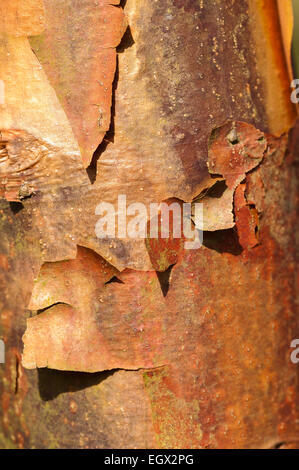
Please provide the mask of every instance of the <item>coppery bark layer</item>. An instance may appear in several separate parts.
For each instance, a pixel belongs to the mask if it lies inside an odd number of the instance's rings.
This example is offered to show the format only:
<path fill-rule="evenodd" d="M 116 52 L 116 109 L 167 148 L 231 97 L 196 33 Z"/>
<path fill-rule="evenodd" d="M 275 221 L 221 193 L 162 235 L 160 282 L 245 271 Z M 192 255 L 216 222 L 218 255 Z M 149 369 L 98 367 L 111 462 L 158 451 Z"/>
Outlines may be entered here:
<path fill-rule="evenodd" d="M 10 91 L 5 110 L 0 109 L 1 141 L 0 192 L 0 270 L 1 300 L 0 333 L 6 343 L 6 366 L 0 366 L 0 448 L 93 447 L 230 448 L 272 447 L 298 441 L 298 367 L 290 362 L 290 343 L 298 334 L 296 278 L 297 241 L 294 229 L 298 214 L 298 129 L 291 130 L 297 115 L 289 100 L 289 80 L 281 40 L 276 1 L 166 0 L 162 2 L 131 0 L 120 2 L 85 0 L 80 8 L 73 2 L 63 2 L 61 15 L 55 15 L 56 0 L 45 1 L 45 18 L 41 13 L 42 1 L 26 2 L 33 17 L 31 30 L 27 21 L 14 25 L 18 0 L 9 1 L 12 30 L 1 30 L 3 79 L 11 91 L 14 80 L 7 51 L 25 51 L 32 67 L 16 54 L 16 87 L 23 97 L 23 113 L 20 99 Z M 209 225 L 204 234 L 204 246 L 198 250 L 184 250 L 182 240 L 97 240 L 95 233 L 95 208 L 100 201 L 115 203 L 119 194 L 126 194 L 128 202 L 202 201 Z M 85 168 L 110 125 L 109 130 L 86 173 Z M 26 86 L 34 69 L 37 87 Z M 224 192 L 216 192 L 215 183 L 225 184 Z M 45 116 L 45 122 L 34 115 L 35 108 Z M 38 63 L 28 44 L 28 37 L 37 57 Z M 119 46 L 126 24 L 130 26 Z M 38 102 L 26 100 L 33 94 Z"/>

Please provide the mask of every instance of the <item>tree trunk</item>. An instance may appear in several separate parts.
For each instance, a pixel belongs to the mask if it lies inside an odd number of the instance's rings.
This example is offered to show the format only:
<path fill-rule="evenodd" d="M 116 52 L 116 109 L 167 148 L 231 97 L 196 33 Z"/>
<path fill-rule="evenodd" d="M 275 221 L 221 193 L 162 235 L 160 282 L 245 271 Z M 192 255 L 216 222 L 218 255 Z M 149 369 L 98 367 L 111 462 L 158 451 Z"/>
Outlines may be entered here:
<path fill-rule="evenodd" d="M 261 0 L 85 0 L 79 3 L 72 0 L 7 0 L 0 8 L 7 21 L 1 27 L 0 60 L 0 219 L 1 229 L 0 250 L 0 335 L 5 345 L 5 364 L 0 364 L 0 448 L 249 448 L 296 447 L 298 438 L 298 367 L 291 359 L 293 339 L 299 338 L 297 308 L 297 237 L 295 229 L 298 207 L 298 140 L 297 111 L 290 98 L 291 67 L 290 44 L 292 18 L 291 1 Z M 193 221 L 197 204 L 203 209 L 203 221 L 197 236 L 203 235 L 203 246 L 190 249 L 187 235 L 152 238 L 150 230 L 142 237 L 130 237 L 121 212 L 122 205 L 143 204 L 143 221 L 165 224 L 162 211 L 151 217 L 150 204 L 175 204 L 180 208 L 192 206 Z M 114 208 L 118 217 L 108 214 L 105 224 L 116 228 L 112 239 L 99 235 L 100 202 Z M 171 228 L 176 220 L 173 212 Z"/>

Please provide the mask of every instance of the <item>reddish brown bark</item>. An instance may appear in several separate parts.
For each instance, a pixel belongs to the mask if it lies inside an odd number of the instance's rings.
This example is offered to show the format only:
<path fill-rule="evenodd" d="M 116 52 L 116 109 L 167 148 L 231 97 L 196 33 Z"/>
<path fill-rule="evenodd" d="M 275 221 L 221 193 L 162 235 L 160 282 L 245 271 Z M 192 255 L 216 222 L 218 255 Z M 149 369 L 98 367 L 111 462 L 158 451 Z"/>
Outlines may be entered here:
<path fill-rule="evenodd" d="M 210 448 L 295 447 L 298 440 L 298 367 L 290 361 L 291 341 L 298 336 L 297 299 L 297 239 L 294 229 L 298 215 L 298 127 L 295 123 L 296 111 L 290 101 L 289 81 L 276 1 L 249 0 L 203 1 L 183 0 L 110 2 L 86 0 L 79 6 L 74 2 L 44 1 L 45 15 L 41 15 L 43 2 L 35 0 L 24 2 L 8 1 L 9 30 L 1 28 L 1 74 L 6 90 L 6 103 L 0 110 L 1 144 L 0 181 L 0 273 L 1 297 L 0 334 L 6 345 L 6 364 L 0 367 L 0 447 L 39 448 L 123 448 Z M 183 239 L 97 239 L 95 207 L 102 201 L 116 205 L 119 195 L 127 195 L 127 203 L 176 202 L 202 202 L 204 210 L 204 246 L 197 250 L 185 250 Z"/>

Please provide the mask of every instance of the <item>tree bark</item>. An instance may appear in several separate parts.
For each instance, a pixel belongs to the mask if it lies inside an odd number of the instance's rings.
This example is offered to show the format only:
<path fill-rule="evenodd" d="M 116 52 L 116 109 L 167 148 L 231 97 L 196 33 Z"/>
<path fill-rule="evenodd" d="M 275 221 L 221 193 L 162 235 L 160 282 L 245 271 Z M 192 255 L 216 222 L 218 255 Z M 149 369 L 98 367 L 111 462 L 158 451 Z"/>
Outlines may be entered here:
<path fill-rule="evenodd" d="M 0 287 L 0 337 L 5 342 L 6 362 L 0 366 L 0 448 L 257 448 L 297 447 L 298 435 L 298 367 L 291 360 L 291 341 L 298 337 L 297 261 L 298 243 L 295 227 L 298 215 L 298 138 L 297 111 L 290 99 L 291 66 L 290 49 L 292 10 L 273 0 L 162 0 L 85 0 L 79 3 L 71 0 L 8 0 L 0 9 L 7 21 L 0 31 L 0 76 L 3 102 L 0 106 L 1 149 L 0 154 Z M 186 238 L 134 238 L 120 236 L 120 218 L 114 239 L 98 238 L 95 228 L 99 218 L 96 208 L 102 201 L 118 207 L 119 196 L 126 196 L 126 204 L 143 203 L 149 215 L 150 203 L 203 204 L 203 247 L 193 250 L 186 249 Z"/>

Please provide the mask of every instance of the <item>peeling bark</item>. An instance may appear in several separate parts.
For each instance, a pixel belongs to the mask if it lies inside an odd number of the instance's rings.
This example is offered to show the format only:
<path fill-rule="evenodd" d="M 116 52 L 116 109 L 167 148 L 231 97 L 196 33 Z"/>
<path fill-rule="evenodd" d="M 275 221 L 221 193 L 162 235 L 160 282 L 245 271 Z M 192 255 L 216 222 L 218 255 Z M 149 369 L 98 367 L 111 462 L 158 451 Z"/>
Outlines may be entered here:
<path fill-rule="evenodd" d="M 298 243 L 294 228 L 298 215 L 298 126 L 296 112 L 289 99 L 289 79 L 282 38 L 290 37 L 279 25 L 289 25 L 290 17 L 280 20 L 276 0 L 217 1 L 163 0 L 92 1 L 74 2 L 9 0 L 0 10 L 8 20 L 0 30 L 0 79 L 4 81 L 5 103 L 0 105 L 0 289 L 0 334 L 6 345 L 6 365 L 0 368 L 0 448 L 116 448 L 212 448 L 295 447 L 298 440 L 298 371 L 290 359 L 290 344 L 298 332 L 296 277 Z M 117 206 L 118 195 L 126 195 L 128 202 L 179 204 L 202 202 L 204 207 L 203 248 L 187 251 L 184 237 L 133 240 L 129 238 L 98 239 L 95 232 L 96 208 L 101 200 Z"/>
<path fill-rule="evenodd" d="M 103 139 L 110 126 L 112 97 L 112 88 L 116 67 L 116 50 L 127 27 L 127 23 L 122 8 L 117 7 L 120 1 L 102 0 L 96 2 L 92 0 L 82 0 L 79 6 L 71 0 L 64 1 L 56 0 L 44 0 L 46 22 L 45 31 L 37 37 L 31 39 L 31 45 L 45 71 L 63 106 L 81 150 L 84 166 L 88 166 L 95 151 Z"/>

